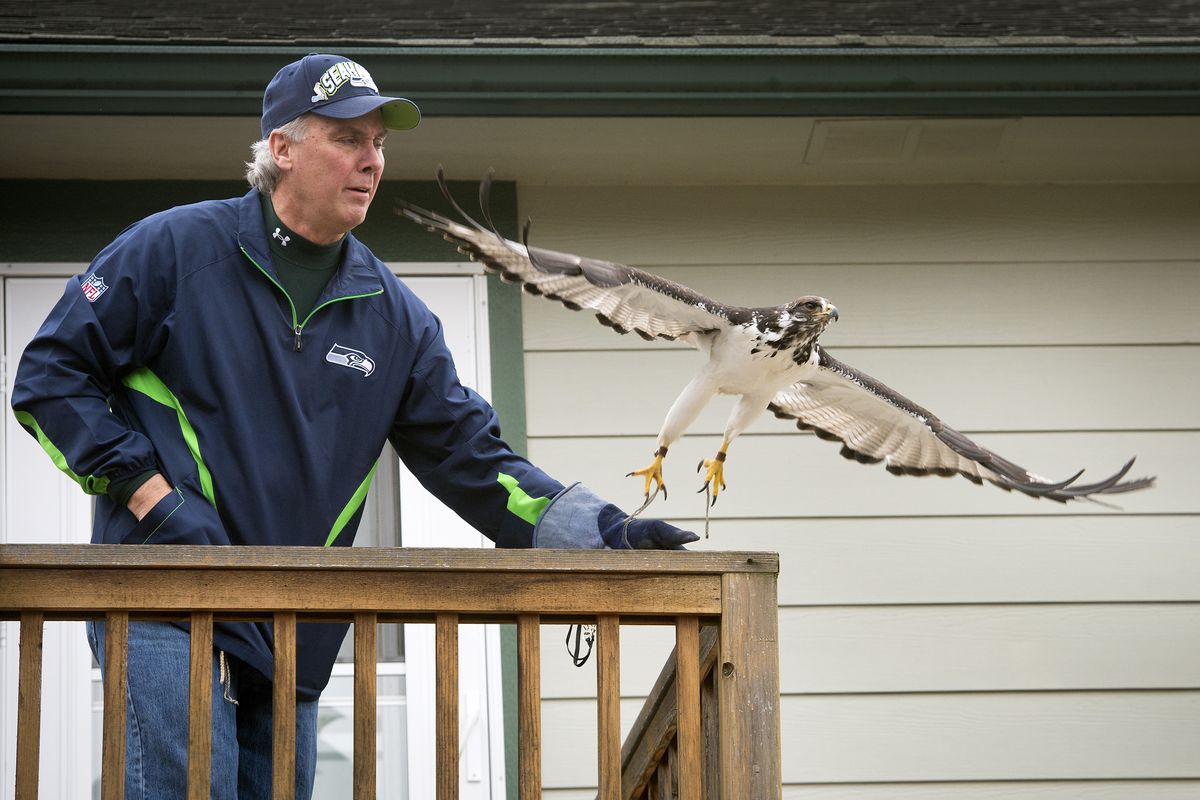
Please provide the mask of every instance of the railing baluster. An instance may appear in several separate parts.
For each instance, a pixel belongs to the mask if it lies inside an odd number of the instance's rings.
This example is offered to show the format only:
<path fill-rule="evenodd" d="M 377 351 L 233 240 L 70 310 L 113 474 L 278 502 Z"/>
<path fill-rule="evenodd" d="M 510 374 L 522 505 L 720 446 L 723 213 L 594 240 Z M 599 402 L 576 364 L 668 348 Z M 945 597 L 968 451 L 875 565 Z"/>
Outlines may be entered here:
<path fill-rule="evenodd" d="M 598 800 L 621 800 L 620 670 L 619 618 L 614 615 L 603 615 L 598 617 L 596 639 L 597 662 L 599 786 Z"/>
<path fill-rule="evenodd" d="M 459 711 L 458 706 L 458 614 L 440 613 L 436 615 L 436 784 L 437 800 L 458 800 Z"/>
<path fill-rule="evenodd" d="M 36 800 L 38 793 L 38 779 L 40 756 L 41 681 L 42 667 L 44 613 L 35 611 L 21 612 L 20 626 L 16 766 L 15 800 Z"/>
<path fill-rule="evenodd" d="M 671 784 L 672 782 L 672 762 L 671 755 L 673 751 L 669 745 L 658 767 L 656 776 L 659 796 L 666 800 L 670 800 L 673 797 Z"/>
<path fill-rule="evenodd" d="M 210 797 L 212 706 L 213 612 L 193 612 L 191 616 L 188 736 L 188 759 L 187 792 L 189 800 L 206 800 Z"/>
<path fill-rule="evenodd" d="M 682 616 L 677 619 L 676 628 L 677 645 L 676 650 L 676 680 L 678 719 L 677 736 L 679 765 L 677 782 L 680 800 L 701 800 L 700 713 L 699 619 L 694 616 Z"/>
<path fill-rule="evenodd" d="M 127 684 L 129 616 L 128 612 L 113 611 L 105 614 L 105 644 L 104 697 L 101 800 L 124 800 Z"/>
<path fill-rule="evenodd" d="M 720 778 L 718 770 L 720 759 L 720 745 L 719 704 L 717 697 L 717 666 L 707 676 L 701 685 L 700 711 L 701 715 L 702 739 L 703 797 L 707 799 L 720 798 Z"/>
<path fill-rule="evenodd" d="M 355 642 L 354 671 L 355 684 L 354 697 L 354 737 L 353 800 L 373 800 L 376 796 L 376 729 L 377 707 L 377 659 L 376 636 L 377 615 L 373 613 L 356 613 L 354 618 Z"/>
<path fill-rule="evenodd" d="M 669 747 L 667 753 L 667 775 L 672 798 L 680 798 L 680 783 L 679 779 L 680 771 L 680 767 L 678 757 L 678 748 L 674 742 Z"/>
<path fill-rule="evenodd" d="M 518 750 L 518 783 L 520 800 L 539 800 L 542 794 L 541 779 L 541 720 L 540 673 L 540 617 L 536 615 L 518 615 L 518 622 Z"/>
<path fill-rule="evenodd" d="M 273 735 L 273 754 L 272 793 L 274 800 L 294 800 L 295 792 L 296 636 L 296 612 L 275 612 L 274 617 Z"/>

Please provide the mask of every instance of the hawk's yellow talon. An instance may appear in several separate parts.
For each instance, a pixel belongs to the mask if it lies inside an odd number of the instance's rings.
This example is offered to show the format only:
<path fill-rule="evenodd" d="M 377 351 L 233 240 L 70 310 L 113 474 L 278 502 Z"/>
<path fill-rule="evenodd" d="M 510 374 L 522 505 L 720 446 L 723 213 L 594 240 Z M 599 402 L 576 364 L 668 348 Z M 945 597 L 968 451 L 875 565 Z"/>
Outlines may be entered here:
<path fill-rule="evenodd" d="M 717 458 L 703 460 L 700 464 L 697 471 L 702 467 L 706 470 L 704 483 L 699 491 L 703 492 L 711 487 L 712 497 L 711 504 L 715 505 L 720 492 L 727 487 L 723 479 L 724 454 L 720 453 Z"/>
<path fill-rule="evenodd" d="M 723 469 L 730 443 L 729 439 L 725 439 L 714 458 L 701 461 L 697 471 L 702 467 L 706 470 L 705 479 L 700 491 L 704 491 L 711 488 L 711 500 L 709 507 L 715 505 L 721 490 L 725 489 L 726 485 L 723 478 Z"/>
<path fill-rule="evenodd" d="M 654 459 L 650 465 L 645 468 L 627 473 L 626 477 L 636 476 L 644 478 L 644 497 L 649 498 L 652 483 L 656 484 L 656 491 L 661 490 L 665 498 L 667 494 L 662 472 L 662 465 L 667 451 L 667 447 L 661 447 L 656 451 Z"/>

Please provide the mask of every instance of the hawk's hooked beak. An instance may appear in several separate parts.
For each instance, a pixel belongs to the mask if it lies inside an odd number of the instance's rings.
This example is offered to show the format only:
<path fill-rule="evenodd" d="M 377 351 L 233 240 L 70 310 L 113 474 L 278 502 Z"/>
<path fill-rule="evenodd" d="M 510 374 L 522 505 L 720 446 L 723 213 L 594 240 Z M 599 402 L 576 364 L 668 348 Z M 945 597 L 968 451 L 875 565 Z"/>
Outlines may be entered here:
<path fill-rule="evenodd" d="M 832 321 L 837 321 L 839 317 L 838 309 L 833 304 L 826 303 L 823 310 L 826 316 L 830 317 Z"/>

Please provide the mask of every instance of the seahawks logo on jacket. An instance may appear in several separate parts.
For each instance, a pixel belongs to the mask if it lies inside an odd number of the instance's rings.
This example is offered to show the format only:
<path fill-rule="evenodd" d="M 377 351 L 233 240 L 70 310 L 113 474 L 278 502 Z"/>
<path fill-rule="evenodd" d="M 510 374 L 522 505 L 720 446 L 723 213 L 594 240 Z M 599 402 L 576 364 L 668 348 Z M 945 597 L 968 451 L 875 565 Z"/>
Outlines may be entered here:
<path fill-rule="evenodd" d="M 375 369 L 375 364 L 373 360 L 361 351 L 339 345 L 335 343 L 325 357 L 327 362 L 348 367 L 363 372 L 366 377 L 372 374 Z"/>

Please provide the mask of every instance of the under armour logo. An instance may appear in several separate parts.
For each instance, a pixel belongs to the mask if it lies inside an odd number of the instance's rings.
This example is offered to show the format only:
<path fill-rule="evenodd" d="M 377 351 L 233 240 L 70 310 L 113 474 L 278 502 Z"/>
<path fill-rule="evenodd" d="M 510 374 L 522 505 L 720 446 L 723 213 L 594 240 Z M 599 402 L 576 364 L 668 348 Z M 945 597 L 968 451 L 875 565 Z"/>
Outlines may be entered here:
<path fill-rule="evenodd" d="M 273 235 L 273 238 L 277 238 L 281 241 L 282 245 L 286 247 L 290 241 L 290 236 L 286 236 L 281 234 L 281 228 L 277 227 L 272 235 Z"/>

